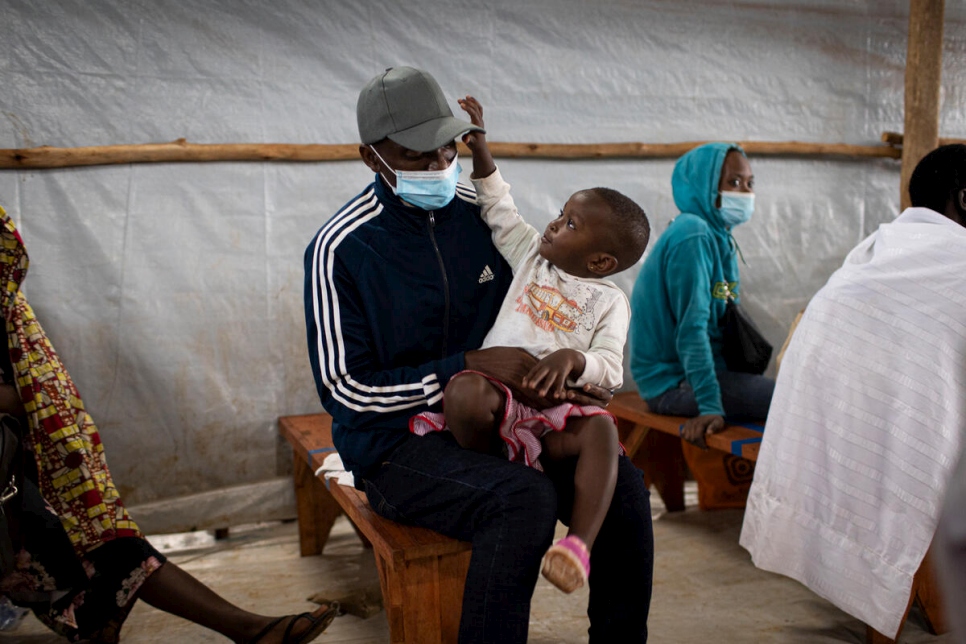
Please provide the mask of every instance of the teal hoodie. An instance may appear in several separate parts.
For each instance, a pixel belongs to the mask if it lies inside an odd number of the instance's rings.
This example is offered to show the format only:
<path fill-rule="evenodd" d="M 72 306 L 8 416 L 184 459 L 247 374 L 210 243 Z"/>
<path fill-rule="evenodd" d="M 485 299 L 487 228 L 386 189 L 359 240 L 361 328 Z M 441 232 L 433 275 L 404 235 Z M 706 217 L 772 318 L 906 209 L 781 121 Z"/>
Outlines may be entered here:
<path fill-rule="evenodd" d="M 726 369 L 722 354 L 722 336 L 719 322 L 725 310 L 728 288 L 738 297 L 739 277 L 734 242 L 715 203 L 724 159 L 729 150 L 742 148 L 730 143 L 709 143 L 691 150 L 677 161 L 671 178 L 674 202 L 681 212 L 657 241 L 646 259 L 638 276 L 631 296 L 632 322 L 629 333 L 630 369 L 642 399 L 650 399 L 678 386 L 686 378 L 694 390 L 700 414 L 724 414 L 716 372 Z"/>

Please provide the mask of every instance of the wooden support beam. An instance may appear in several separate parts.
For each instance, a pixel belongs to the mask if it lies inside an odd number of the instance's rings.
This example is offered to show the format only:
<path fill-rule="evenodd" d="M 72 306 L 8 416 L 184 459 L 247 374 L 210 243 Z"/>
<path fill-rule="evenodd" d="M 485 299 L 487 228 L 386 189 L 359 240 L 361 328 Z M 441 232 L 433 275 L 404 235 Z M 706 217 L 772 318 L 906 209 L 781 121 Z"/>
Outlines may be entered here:
<path fill-rule="evenodd" d="M 99 146 L 64 148 L 46 146 L 20 149 L 0 149 L 0 169 L 45 169 L 83 166 L 139 163 L 274 161 L 295 162 L 318 162 L 355 160 L 359 158 L 358 144 L 196 144 L 179 139 L 168 143 Z M 706 141 L 656 144 L 636 143 L 553 144 L 545 143 L 490 143 L 492 154 L 498 158 L 581 160 L 626 158 L 676 158 Z M 901 152 L 891 145 L 858 145 L 831 143 L 745 141 L 740 143 L 749 155 L 764 156 L 819 156 L 900 158 Z M 467 156 L 471 152 L 460 142 L 460 154 Z"/>
<path fill-rule="evenodd" d="M 903 134 L 894 132 L 882 132 L 881 140 L 886 143 L 893 146 L 902 147 L 904 138 Z M 952 144 L 966 144 L 966 138 L 938 137 L 938 145 L 941 146 Z"/>
<path fill-rule="evenodd" d="M 911 174 L 921 159 L 938 145 L 939 115 L 943 37 L 944 0 L 910 0 L 910 9 L 905 80 L 905 107 L 900 188 L 900 202 L 902 210 L 909 207 L 908 185 Z"/>

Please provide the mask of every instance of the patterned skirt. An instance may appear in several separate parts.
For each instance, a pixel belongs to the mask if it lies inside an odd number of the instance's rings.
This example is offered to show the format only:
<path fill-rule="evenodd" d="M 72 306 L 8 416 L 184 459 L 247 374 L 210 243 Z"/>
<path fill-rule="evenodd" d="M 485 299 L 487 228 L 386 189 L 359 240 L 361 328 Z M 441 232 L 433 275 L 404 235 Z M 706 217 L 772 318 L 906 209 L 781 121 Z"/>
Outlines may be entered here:
<path fill-rule="evenodd" d="M 19 543 L 14 570 L 0 581 L 0 593 L 9 597 L 13 603 L 31 608 L 42 622 L 70 640 L 93 639 L 102 642 L 116 642 L 120 628 L 134 603 L 136 592 L 151 573 L 161 567 L 166 559 L 147 542 L 125 508 L 110 473 L 98 431 L 76 387 L 20 289 L 30 262 L 22 239 L 8 215 L 0 207 L 0 306 L 5 322 L 7 351 L 0 351 L 0 367 L 3 382 L 15 385 L 24 410 L 19 431 L 25 453 L 23 495 L 7 504 L 19 524 Z"/>
<path fill-rule="evenodd" d="M 542 410 L 534 409 L 514 399 L 512 392 L 505 384 L 485 374 L 470 370 L 465 370 L 458 374 L 473 373 L 485 377 L 504 393 L 506 401 L 502 420 L 499 427 L 499 434 L 505 445 L 509 460 L 521 463 L 542 471 L 539 459 L 542 449 L 541 438 L 549 432 L 563 430 L 569 418 L 604 415 L 609 417 L 616 423 L 612 414 L 601 407 L 576 405 L 571 403 L 565 403 Z M 410 419 L 410 432 L 422 436 L 431 432 L 447 430 L 443 413 L 431 412 L 423 412 Z"/>

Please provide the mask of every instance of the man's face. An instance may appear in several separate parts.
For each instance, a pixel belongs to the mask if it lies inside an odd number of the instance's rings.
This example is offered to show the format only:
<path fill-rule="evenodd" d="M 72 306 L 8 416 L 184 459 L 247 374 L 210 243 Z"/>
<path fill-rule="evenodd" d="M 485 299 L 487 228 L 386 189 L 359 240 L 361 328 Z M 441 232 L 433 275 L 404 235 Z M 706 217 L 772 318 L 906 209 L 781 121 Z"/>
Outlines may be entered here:
<path fill-rule="evenodd" d="M 364 145 L 360 146 L 360 154 L 368 167 L 375 172 L 379 173 L 389 185 L 395 188 L 396 182 L 394 171 L 438 171 L 447 169 L 457 156 L 456 141 L 435 150 L 427 152 L 417 152 L 404 147 L 389 139 L 385 139 L 372 145 L 378 153 L 379 157 L 373 153 L 369 146 Z"/>

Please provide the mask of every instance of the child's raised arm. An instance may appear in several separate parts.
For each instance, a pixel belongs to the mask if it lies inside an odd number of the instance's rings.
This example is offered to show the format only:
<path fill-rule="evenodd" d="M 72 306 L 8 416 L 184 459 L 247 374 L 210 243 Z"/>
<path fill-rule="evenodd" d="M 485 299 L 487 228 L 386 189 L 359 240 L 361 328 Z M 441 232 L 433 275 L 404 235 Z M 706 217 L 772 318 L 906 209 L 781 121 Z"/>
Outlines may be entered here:
<path fill-rule="evenodd" d="M 486 141 L 484 132 L 471 132 L 463 135 L 463 141 L 470 149 L 473 155 L 473 163 L 474 167 L 471 179 L 479 179 L 487 177 L 497 169 Z M 458 99 L 459 105 L 469 116 L 472 123 L 480 127 L 484 127 L 482 107 L 478 100 L 468 95 L 463 99 Z"/>

